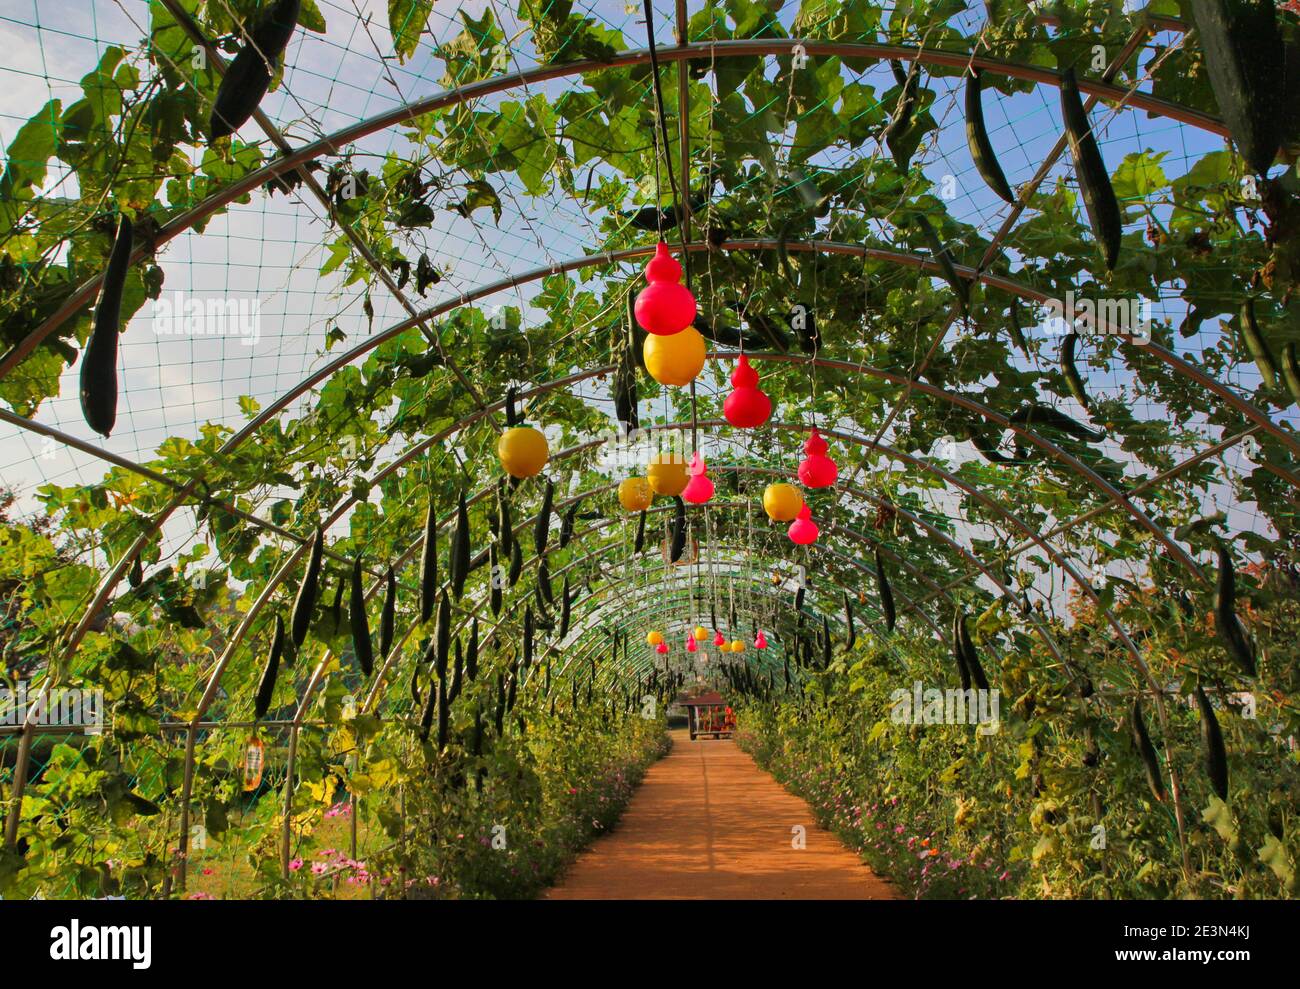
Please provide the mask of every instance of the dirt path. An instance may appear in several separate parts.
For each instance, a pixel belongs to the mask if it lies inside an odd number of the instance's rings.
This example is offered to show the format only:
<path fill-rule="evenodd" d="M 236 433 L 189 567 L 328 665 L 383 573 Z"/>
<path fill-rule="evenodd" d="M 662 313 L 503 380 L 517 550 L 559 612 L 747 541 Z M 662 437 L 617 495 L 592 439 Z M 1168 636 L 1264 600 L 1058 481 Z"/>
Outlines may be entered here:
<path fill-rule="evenodd" d="M 546 895 L 552 899 L 661 899 L 684 898 L 766 899 L 887 899 L 899 896 L 892 886 L 877 876 L 830 833 L 818 827 L 808 805 L 785 790 L 730 741 L 690 741 L 686 731 L 676 731 L 672 753 L 651 767 L 616 828 L 582 853 L 561 883 Z M 805 828 L 803 849 L 793 847 L 796 825 Z"/>

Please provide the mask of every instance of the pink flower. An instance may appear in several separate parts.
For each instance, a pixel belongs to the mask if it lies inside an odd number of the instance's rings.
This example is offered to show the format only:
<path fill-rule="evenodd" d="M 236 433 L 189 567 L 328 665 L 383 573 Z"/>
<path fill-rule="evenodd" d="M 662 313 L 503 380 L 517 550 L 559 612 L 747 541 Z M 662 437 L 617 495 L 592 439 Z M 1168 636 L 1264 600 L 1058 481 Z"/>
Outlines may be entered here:
<path fill-rule="evenodd" d="M 290 861 L 289 866 L 290 871 L 296 872 L 302 868 L 304 864 L 303 858 L 296 858 Z"/>
<path fill-rule="evenodd" d="M 206 892 L 197 891 L 187 895 L 186 899 L 193 900 L 211 900 L 213 899 L 212 895 Z"/>
<path fill-rule="evenodd" d="M 324 862 L 314 862 L 311 867 L 311 872 L 315 875 L 319 876 L 324 874 L 329 866 Z"/>

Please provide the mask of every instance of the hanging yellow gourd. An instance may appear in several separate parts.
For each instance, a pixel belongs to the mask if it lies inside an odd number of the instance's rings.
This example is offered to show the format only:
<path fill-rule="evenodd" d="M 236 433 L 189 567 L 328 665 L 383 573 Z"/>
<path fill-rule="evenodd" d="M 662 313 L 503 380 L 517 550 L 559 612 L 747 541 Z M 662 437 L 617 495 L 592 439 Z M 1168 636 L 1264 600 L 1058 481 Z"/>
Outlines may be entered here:
<path fill-rule="evenodd" d="M 745 648 L 744 641 L 736 639 L 732 641 L 730 645 L 730 651 L 734 653 L 743 652 Z"/>
<path fill-rule="evenodd" d="M 507 429 L 500 437 L 497 449 L 498 455 L 504 469 L 513 477 L 521 479 L 538 475 L 546 464 L 549 456 L 549 448 L 544 435 L 538 430 L 532 427 L 523 426 Z"/>
<path fill-rule="evenodd" d="M 648 334 L 643 345 L 643 356 L 646 369 L 658 383 L 670 386 L 684 386 L 693 381 L 703 368 L 706 355 L 706 345 L 703 336 L 690 325 L 683 329 L 670 335 Z"/>
<path fill-rule="evenodd" d="M 650 486 L 656 494 L 668 496 L 679 496 L 686 487 L 689 480 L 685 460 L 680 455 L 671 453 L 662 453 L 654 455 L 648 467 L 647 478 Z"/>
<path fill-rule="evenodd" d="M 657 630 L 651 630 L 646 637 L 646 641 L 648 645 L 656 646 L 664 643 L 664 638 L 661 632 Z"/>
<path fill-rule="evenodd" d="M 783 482 L 768 484 L 763 493 L 763 506 L 766 513 L 773 522 L 789 522 L 795 519 L 803 505 L 802 496 L 794 485 Z"/>
<path fill-rule="evenodd" d="M 702 642 L 708 639 L 709 635 L 708 631 L 702 626 L 696 626 L 693 633 L 695 641 Z"/>
<path fill-rule="evenodd" d="M 621 505 L 627 512 L 640 512 L 648 509 L 653 500 L 654 492 L 646 478 L 638 477 L 630 477 L 621 482 L 618 489 L 618 498 Z"/>

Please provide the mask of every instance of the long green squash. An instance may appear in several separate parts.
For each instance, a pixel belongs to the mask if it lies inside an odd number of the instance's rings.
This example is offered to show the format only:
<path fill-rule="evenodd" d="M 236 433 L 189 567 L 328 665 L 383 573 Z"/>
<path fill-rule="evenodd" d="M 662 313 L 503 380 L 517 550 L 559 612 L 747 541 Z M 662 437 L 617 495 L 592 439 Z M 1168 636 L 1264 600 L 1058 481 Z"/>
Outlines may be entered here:
<path fill-rule="evenodd" d="M 133 247 L 133 224 L 129 217 L 122 214 L 93 313 L 91 333 L 83 352 L 80 373 L 80 399 L 83 416 L 90 428 L 108 438 L 115 424 L 118 393 L 117 366 L 122 297 Z"/>
<path fill-rule="evenodd" d="M 507 578 L 508 585 L 513 588 L 517 583 L 522 572 L 523 564 L 522 551 L 518 540 L 511 540 L 511 555 L 508 569 Z"/>
<path fill-rule="evenodd" d="M 525 671 L 531 666 L 533 658 L 534 640 L 535 630 L 533 613 L 530 606 L 526 606 L 523 621 L 523 651 L 522 666 Z"/>
<path fill-rule="evenodd" d="M 369 677 L 373 670 L 373 653 L 365 605 L 361 558 L 357 556 L 352 570 L 349 609 L 349 618 L 355 656 L 364 674 Z"/>
<path fill-rule="evenodd" d="M 1198 683 L 1195 692 L 1201 719 L 1201 730 L 1204 749 L 1206 770 L 1214 790 L 1221 800 L 1227 802 L 1229 780 L 1225 746 L 1221 730 L 1212 706 L 1202 687 Z"/>
<path fill-rule="evenodd" d="M 513 525 L 508 492 L 503 479 L 498 485 L 497 491 L 498 535 L 500 542 L 500 552 L 503 557 L 509 557 L 514 540 Z"/>
<path fill-rule="evenodd" d="M 616 370 L 613 379 L 613 396 L 616 418 L 620 423 L 624 423 L 629 433 L 639 427 L 635 360 L 631 352 L 631 347 L 625 340 L 619 348 L 619 356 Z"/>
<path fill-rule="evenodd" d="M 479 632 L 478 616 L 472 620 L 470 640 L 466 651 L 465 666 L 467 679 L 472 682 L 476 679 L 478 670 Z"/>
<path fill-rule="evenodd" d="M 546 484 L 540 509 L 535 522 L 534 532 L 535 552 L 539 557 L 545 552 L 548 539 L 554 496 L 554 482 L 548 478 Z"/>
<path fill-rule="evenodd" d="M 268 90 L 274 70 L 278 65 L 296 26 L 300 8 L 300 0 L 278 0 L 267 15 L 249 34 L 250 40 L 229 64 L 219 86 L 211 114 L 209 128 L 212 142 L 232 134 L 249 119 Z"/>
<path fill-rule="evenodd" d="M 547 557 L 543 556 L 539 562 L 538 566 L 537 585 L 541 593 L 541 597 L 546 606 L 554 606 L 554 597 L 550 574 L 549 565 Z"/>
<path fill-rule="evenodd" d="M 1141 700 L 1134 701 L 1130 714 L 1130 728 L 1133 741 L 1143 765 L 1149 788 L 1157 801 L 1165 801 L 1165 792 L 1163 780 L 1157 755 L 1146 728 L 1142 713 Z"/>
<path fill-rule="evenodd" d="M 461 641 L 458 637 L 453 644 L 453 658 L 449 696 L 449 704 L 454 702 L 461 692 L 464 675 L 464 657 Z"/>
<path fill-rule="evenodd" d="M 269 710 L 277 678 L 285 640 L 285 627 L 282 619 L 278 613 L 275 617 L 274 631 L 269 655 L 255 696 L 255 720 L 260 720 Z"/>
<path fill-rule="evenodd" d="M 637 527 L 634 542 L 634 554 L 640 554 L 644 545 L 645 530 L 647 514 L 647 510 L 642 510 L 639 514 Z"/>
<path fill-rule="evenodd" d="M 322 562 L 324 537 L 321 529 L 317 526 L 311 541 L 308 562 L 293 605 L 291 616 L 291 639 L 295 647 L 301 646 L 306 636 L 313 615 L 318 594 L 319 580 Z"/>
<path fill-rule="evenodd" d="M 984 672 L 968 630 L 965 613 L 959 610 L 957 622 L 957 629 L 965 665 L 976 688 L 987 691 L 991 688 Z"/>
<path fill-rule="evenodd" d="M 335 595 L 329 610 L 331 622 L 332 635 L 337 635 L 341 629 L 342 605 L 347 583 L 346 576 L 340 576 L 337 583 Z"/>
<path fill-rule="evenodd" d="M 1289 342 L 1283 346 L 1282 352 L 1281 371 L 1288 390 L 1295 404 L 1300 405 L 1300 365 L 1297 361 L 1296 347 L 1294 343 Z"/>
<path fill-rule="evenodd" d="M 1016 201 L 996 156 L 987 132 L 982 107 L 982 75 L 980 69 L 974 69 L 966 75 L 965 98 L 966 131 L 969 150 L 978 172 L 992 191 L 1006 202 L 1012 203 Z"/>
<path fill-rule="evenodd" d="M 881 608 L 886 620 L 887 631 L 893 633 L 896 622 L 896 612 L 892 592 L 879 549 L 875 550 L 875 566 L 877 585 Z"/>
<path fill-rule="evenodd" d="M 445 589 L 439 600 L 434 637 L 434 671 L 437 678 L 440 682 L 445 682 L 447 676 L 448 662 L 450 651 L 452 613 L 450 598 Z"/>
<path fill-rule="evenodd" d="M 843 600 L 847 629 L 847 639 L 844 651 L 846 654 L 852 651 L 856 641 L 856 633 L 853 612 L 850 599 L 847 592 L 843 592 Z"/>
<path fill-rule="evenodd" d="M 449 568 L 452 593 L 456 601 L 461 601 L 466 580 L 470 570 L 471 540 L 470 525 L 465 495 L 463 489 L 459 494 L 456 526 L 454 530 L 450 551 Z"/>
<path fill-rule="evenodd" d="M 1264 336 L 1259 327 L 1256 317 L 1253 299 L 1248 298 L 1242 305 L 1239 315 L 1239 327 L 1241 334 L 1267 388 L 1272 390 L 1277 388 L 1278 378 L 1275 360 Z"/>
<path fill-rule="evenodd" d="M 381 659 L 387 660 L 394 640 L 395 630 L 395 614 L 397 594 L 397 585 L 393 568 L 389 566 L 385 574 L 386 591 L 381 613 L 379 637 L 379 651 Z"/>
<path fill-rule="evenodd" d="M 1207 73 L 1222 115 L 1241 156 L 1256 174 L 1264 175 L 1274 161 L 1282 138 L 1281 125 L 1286 116 L 1282 98 L 1285 69 L 1285 52 L 1277 21 L 1275 0 L 1189 0 Z"/>
<path fill-rule="evenodd" d="M 436 599 L 438 582 L 437 547 L 437 525 L 436 506 L 431 496 L 426 515 L 421 561 L 420 614 L 422 623 L 428 622 L 433 615 Z"/>
<path fill-rule="evenodd" d="M 571 601 L 570 578 L 566 573 L 562 589 L 562 597 L 558 638 L 562 640 L 567 634 L 570 622 L 571 608 Z"/>
<path fill-rule="evenodd" d="M 576 522 L 577 512 L 580 502 L 575 500 L 563 514 L 559 538 L 559 548 L 563 549 L 567 547 L 573 536 Z"/>
<path fill-rule="evenodd" d="M 1078 338 L 1078 333 L 1069 333 L 1063 337 L 1060 355 L 1061 369 L 1071 396 L 1085 409 L 1091 409 L 1091 402 L 1082 378 L 1077 368 L 1075 355 Z"/>
<path fill-rule="evenodd" d="M 499 616 L 502 605 L 502 586 L 504 582 L 505 574 L 501 571 L 498 551 L 496 542 L 489 545 L 490 572 L 489 577 L 489 603 L 493 616 Z"/>
<path fill-rule="evenodd" d="M 1107 269 L 1113 270 L 1118 259 L 1122 234 L 1122 219 L 1119 204 L 1081 99 L 1073 69 L 1067 68 L 1062 74 L 1060 90 L 1061 111 L 1079 185 L 1094 236 L 1101 248 Z"/>
<path fill-rule="evenodd" d="M 962 691 L 971 690 L 972 681 L 969 669 L 966 663 L 961 632 L 961 626 L 963 615 L 961 609 L 957 608 L 954 613 L 952 628 L 952 647 L 954 658 L 958 668 Z"/>
<path fill-rule="evenodd" d="M 686 537 L 686 517 L 684 500 L 679 496 L 674 496 L 674 516 L 671 529 L 670 548 L 670 563 L 677 563 L 681 558 L 685 549 Z"/>
<path fill-rule="evenodd" d="M 503 737 L 504 718 L 506 706 L 506 689 L 504 673 L 497 673 L 497 686 L 496 703 L 494 720 L 495 736 L 499 738 Z"/>
<path fill-rule="evenodd" d="M 1236 614 L 1236 592 L 1235 569 L 1231 555 L 1225 545 L 1221 543 L 1217 546 L 1218 562 L 1218 575 L 1215 604 L 1215 621 L 1217 634 L 1233 662 L 1248 676 L 1256 676 L 1255 653 L 1254 646 Z"/>
<path fill-rule="evenodd" d="M 957 273 L 952 256 L 947 247 L 940 241 L 937 233 L 926 216 L 917 212 L 914 219 L 915 225 L 922 233 L 927 245 L 939 268 L 942 276 L 952 289 L 957 298 L 962 313 L 967 313 L 970 291 L 970 283 L 960 277 Z"/>

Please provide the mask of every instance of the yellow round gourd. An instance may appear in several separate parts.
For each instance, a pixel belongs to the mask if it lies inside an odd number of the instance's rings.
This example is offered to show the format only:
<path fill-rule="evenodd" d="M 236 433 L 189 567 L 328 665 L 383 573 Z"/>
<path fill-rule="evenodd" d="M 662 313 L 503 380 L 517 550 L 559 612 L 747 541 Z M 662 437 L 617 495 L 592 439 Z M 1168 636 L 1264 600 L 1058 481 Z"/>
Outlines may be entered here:
<path fill-rule="evenodd" d="M 644 364 L 652 377 L 661 384 L 672 386 L 687 386 L 702 370 L 706 355 L 706 346 L 703 336 L 690 325 L 682 330 L 670 335 L 648 334 L 643 347 Z"/>
<path fill-rule="evenodd" d="M 629 512 L 640 512 L 648 509 L 652 502 L 654 493 L 648 481 L 642 477 L 630 477 L 621 482 L 618 489 L 618 498 L 622 507 Z"/>
<path fill-rule="evenodd" d="M 668 453 L 654 455 L 648 467 L 647 479 L 651 487 L 656 494 L 668 496 L 677 496 L 683 492 L 689 480 L 684 459 L 679 455 Z"/>
<path fill-rule="evenodd" d="M 544 435 L 538 430 L 532 427 L 516 427 L 506 430 L 500 437 L 497 449 L 498 455 L 503 467 L 514 478 L 525 478 L 537 475 L 546 465 L 549 455 L 549 448 Z"/>
<path fill-rule="evenodd" d="M 794 520 L 803 506 L 803 499 L 797 488 L 791 484 L 783 482 L 768 484 L 763 493 L 763 506 L 766 513 L 771 520 L 779 522 L 789 522 Z"/>

